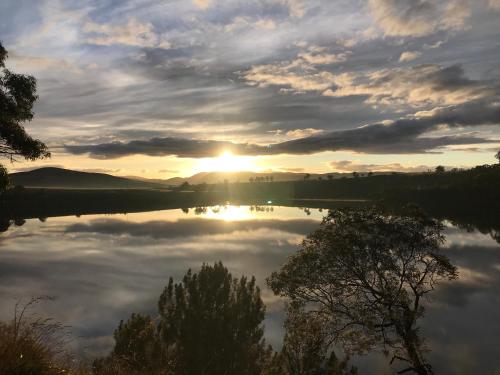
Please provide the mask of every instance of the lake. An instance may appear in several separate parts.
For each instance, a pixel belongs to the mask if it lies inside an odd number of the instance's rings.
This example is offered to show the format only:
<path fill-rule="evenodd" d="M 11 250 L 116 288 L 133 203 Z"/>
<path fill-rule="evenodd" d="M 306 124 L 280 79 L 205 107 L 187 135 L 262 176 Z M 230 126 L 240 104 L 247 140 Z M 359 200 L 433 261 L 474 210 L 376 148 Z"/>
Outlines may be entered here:
<path fill-rule="evenodd" d="M 316 228 L 327 211 L 295 207 L 243 206 L 228 205 L 204 208 L 180 209 L 127 214 L 55 217 L 44 220 L 30 219 L 12 226 L 0 235 L 0 319 L 11 319 L 16 300 L 26 301 L 33 296 L 51 296 L 55 298 L 40 305 L 37 311 L 70 326 L 74 339 L 72 345 L 81 356 L 90 359 L 108 352 L 113 346 L 112 334 L 121 319 L 127 319 L 132 312 L 155 314 L 157 300 L 169 277 L 179 280 L 189 268 L 197 271 L 202 263 L 212 263 L 221 260 L 235 276 L 254 275 L 262 289 L 262 297 L 267 306 L 266 338 L 275 348 L 279 348 L 282 340 L 283 302 L 266 287 L 265 279 L 282 265 L 288 256 L 294 253 L 305 236 Z M 446 222 L 446 237 L 445 252 L 458 269 L 460 279 L 440 286 L 426 303 L 428 312 L 421 321 L 422 333 L 426 338 L 429 350 L 428 357 L 437 374 L 500 374 L 500 355 L 498 313 L 500 306 L 500 244 L 489 234 L 482 234 L 470 226 L 465 230 Z M 390 373 L 386 359 L 378 353 L 352 359 L 362 373 Z"/>

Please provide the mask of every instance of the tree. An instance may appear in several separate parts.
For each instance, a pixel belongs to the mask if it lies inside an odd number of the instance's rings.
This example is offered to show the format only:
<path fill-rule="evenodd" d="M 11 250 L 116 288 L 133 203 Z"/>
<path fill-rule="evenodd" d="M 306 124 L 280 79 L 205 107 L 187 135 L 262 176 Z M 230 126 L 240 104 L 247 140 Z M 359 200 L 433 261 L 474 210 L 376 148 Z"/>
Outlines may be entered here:
<path fill-rule="evenodd" d="M 33 106 L 38 97 L 36 94 L 36 79 L 31 76 L 16 74 L 5 68 L 5 61 L 9 55 L 0 42 L 0 68 L 2 69 L 0 73 L 0 156 L 6 157 L 15 162 L 17 155 L 28 160 L 35 160 L 39 158 L 51 157 L 46 145 L 39 140 L 33 138 L 27 134 L 22 124 L 27 121 L 31 121 L 34 115 L 33 110 Z M 1 178 L 0 181 L 0 189 L 5 189 L 5 178 Z"/>
<path fill-rule="evenodd" d="M 440 165 L 436 167 L 435 170 L 436 173 L 444 173 L 445 171 L 445 167 Z"/>
<path fill-rule="evenodd" d="M 0 164 L 0 194 L 4 192 L 9 183 L 8 173 L 5 167 Z"/>
<path fill-rule="evenodd" d="M 310 178 L 310 174 L 308 173 L 306 173 L 303 178 L 305 179 L 303 180 L 309 180 Z"/>
<path fill-rule="evenodd" d="M 286 318 L 284 325 L 285 333 L 282 350 L 279 356 L 279 361 L 280 373 L 284 375 L 338 375 L 357 374 L 357 369 L 348 366 L 348 358 L 344 360 L 340 361 L 330 346 L 330 334 L 324 329 L 326 321 L 323 317 L 312 316 L 303 312 L 300 305 L 291 303 L 288 307 Z"/>
<path fill-rule="evenodd" d="M 134 314 L 125 322 L 121 321 L 118 328 L 114 331 L 115 346 L 110 356 L 106 358 L 96 360 L 93 364 L 93 370 L 95 374 L 111 374 L 123 372 L 129 373 L 135 371 L 141 374 L 158 374 L 157 370 L 168 365 L 162 358 L 160 343 L 156 334 L 156 326 L 154 321 L 151 317 L 138 314 Z"/>
<path fill-rule="evenodd" d="M 440 246 L 444 240 L 442 233 L 442 224 L 415 212 L 399 216 L 385 215 L 374 210 L 340 210 L 330 212 L 318 229 L 304 240 L 301 250 L 289 259 L 280 271 L 272 274 L 267 282 L 275 293 L 289 298 L 296 303 L 308 304 L 308 311 L 321 319 L 327 318 L 330 332 L 334 340 L 343 346 L 348 353 L 363 352 L 378 348 L 392 353 L 391 363 L 396 359 L 407 362 L 410 367 L 403 371 L 413 371 L 419 374 L 429 374 L 433 371 L 423 357 L 424 344 L 416 322 L 425 313 L 421 301 L 440 281 L 457 278 L 456 269 L 440 251 Z"/>
<path fill-rule="evenodd" d="M 495 155 L 495 157 L 498 161 L 500 164 L 500 151 L 498 151 Z"/>
<path fill-rule="evenodd" d="M 265 306 L 260 297 L 260 290 L 255 284 L 255 277 L 249 280 L 245 277 L 236 280 L 220 262 L 213 266 L 203 265 L 200 273 L 187 272 L 181 283 L 175 285 L 171 278 L 160 298 L 158 306 L 160 315 L 159 332 L 162 345 L 175 353 L 175 374 L 257 374 L 261 371 L 266 354 L 262 322 L 265 316 Z"/>
<path fill-rule="evenodd" d="M 188 191 L 191 187 L 188 181 L 184 181 L 178 188 L 179 191 Z"/>
<path fill-rule="evenodd" d="M 114 334 L 115 346 L 111 354 L 94 362 L 94 375 L 145 374 L 149 375 L 232 374 L 263 374 L 273 357 L 272 349 L 264 344 L 262 323 L 265 315 L 265 307 L 260 296 L 260 291 L 253 278 L 249 280 L 245 277 L 236 280 L 220 262 L 213 266 L 203 265 L 199 273 L 193 273 L 190 269 L 179 284 L 170 279 L 158 301 L 159 317 L 155 319 L 135 313 L 127 322 L 121 322 Z"/>

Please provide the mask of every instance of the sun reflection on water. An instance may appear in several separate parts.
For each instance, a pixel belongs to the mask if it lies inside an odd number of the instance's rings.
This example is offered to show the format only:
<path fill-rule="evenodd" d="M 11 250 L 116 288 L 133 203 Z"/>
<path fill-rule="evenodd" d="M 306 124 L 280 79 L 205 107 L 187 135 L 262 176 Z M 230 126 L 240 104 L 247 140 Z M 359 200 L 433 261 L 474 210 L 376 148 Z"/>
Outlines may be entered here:
<path fill-rule="evenodd" d="M 217 206 L 209 208 L 205 214 L 201 215 L 205 218 L 210 219 L 215 219 L 227 221 L 236 221 L 249 220 L 255 217 L 251 211 L 250 211 L 248 206 L 239 206 L 227 205 L 225 206 Z"/>

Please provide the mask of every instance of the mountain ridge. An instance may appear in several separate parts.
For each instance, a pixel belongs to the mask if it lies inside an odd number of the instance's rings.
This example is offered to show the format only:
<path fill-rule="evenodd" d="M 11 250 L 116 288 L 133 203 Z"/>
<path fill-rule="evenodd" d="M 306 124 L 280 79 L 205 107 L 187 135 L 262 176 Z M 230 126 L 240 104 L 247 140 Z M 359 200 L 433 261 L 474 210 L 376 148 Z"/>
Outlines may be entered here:
<path fill-rule="evenodd" d="M 166 188 L 180 185 L 186 182 L 191 185 L 206 184 L 228 183 L 258 181 L 267 181 L 271 180 L 277 182 L 303 180 L 307 178 L 311 180 L 324 179 L 336 179 L 346 177 L 352 177 L 354 173 L 342 173 L 334 172 L 325 174 L 290 172 L 252 172 L 248 171 L 236 172 L 200 172 L 188 177 L 175 177 L 167 179 L 151 179 L 135 176 L 116 176 L 104 173 L 79 171 L 55 167 L 44 167 L 27 171 L 13 173 L 9 175 L 12 186 L 21 185 L 27 187 L 52 188 L 144 188 Z M 375 174 L 388 174 L 388 172 L 380 172 Z"/>

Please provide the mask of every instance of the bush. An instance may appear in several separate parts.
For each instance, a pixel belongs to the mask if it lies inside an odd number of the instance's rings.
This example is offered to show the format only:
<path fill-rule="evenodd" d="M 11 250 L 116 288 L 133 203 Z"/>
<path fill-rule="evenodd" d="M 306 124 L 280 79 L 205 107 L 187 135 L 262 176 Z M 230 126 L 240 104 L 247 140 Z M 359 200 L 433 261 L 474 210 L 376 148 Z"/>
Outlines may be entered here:
<path fill-rule="evenodd" d="M 9 322 L 0 322 L 0 374 L 19 375 L 51 375 L 68 373 L 70 369 L 71 357 L 65 349 L 68 336 L 62 325 L 50 319 L 39 317 L 33 314 L 28 314 L 30 309 L 42 299 L 33 299 L 22 307 L 16 305 L 14 318 Z"/>
<path fill-rule="evenodd" d="M 8 172 L 4 166 L 0 164 L 0 194 L 4 192 L 7 188 L 9 184 Z"/>

